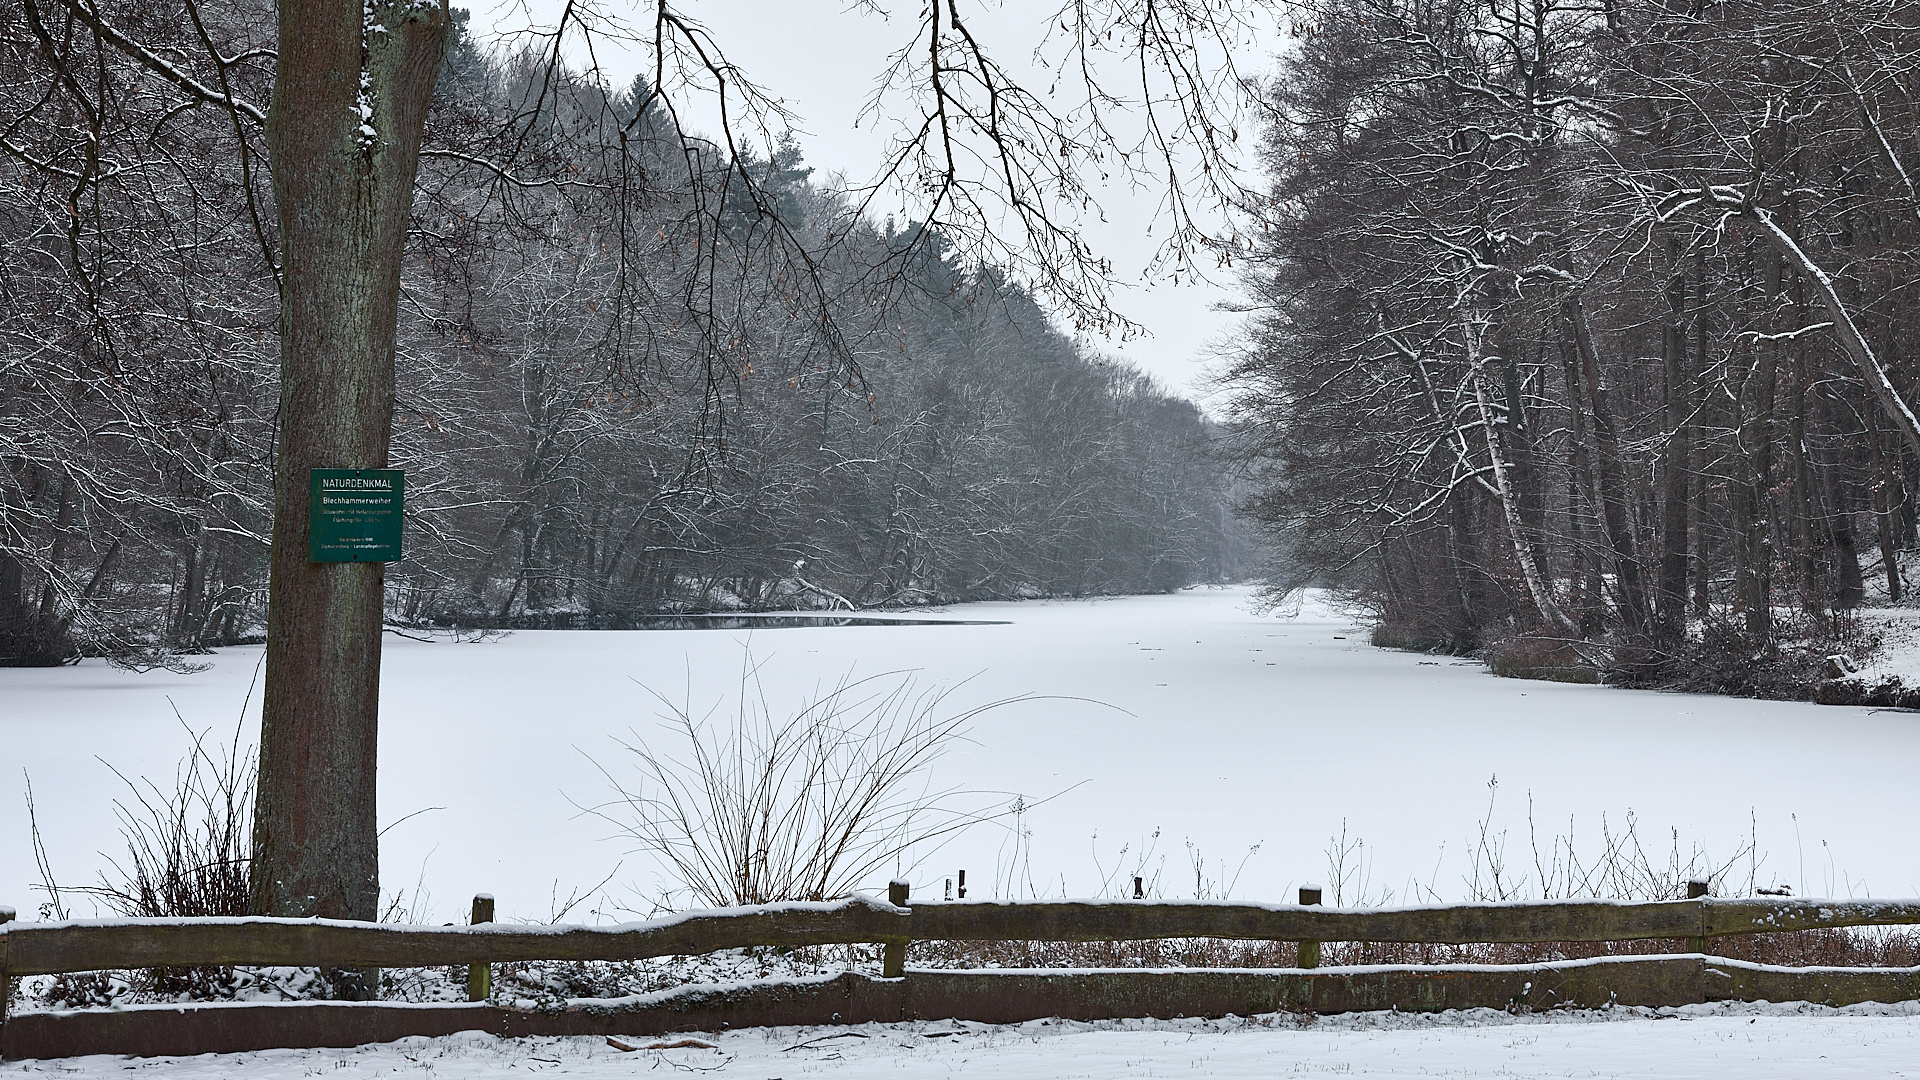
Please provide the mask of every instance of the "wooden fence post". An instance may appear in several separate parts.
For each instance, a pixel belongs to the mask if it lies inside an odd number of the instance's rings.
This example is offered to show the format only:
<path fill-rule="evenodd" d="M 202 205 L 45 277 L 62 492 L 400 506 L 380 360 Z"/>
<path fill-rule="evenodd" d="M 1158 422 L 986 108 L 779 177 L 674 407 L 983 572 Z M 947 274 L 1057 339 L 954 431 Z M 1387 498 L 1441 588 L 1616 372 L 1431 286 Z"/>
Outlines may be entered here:
<path fill-rule="evenodd" d="M 7 961 L 7 949 L 4 940 L 0 940 L 0 1027 L 5 1025 L 11 993 L 11 984 Z M 0 905 L 0 926 L 12 922 L 16 916 L 15 908 Z"/>
<path fill-rule="evenodd" d="M 1298 953 L 1297 966 L 1303 969 L 1318 968 L 1321 958 L 1321 942 L 1303 940 L 1298 943 Z M 1322 888 L 1317 885 L 1306 885 L 1299 889 L 1299 904 L 1303 906 L 1316 906 L 1322 904 Z"/>
<path fill-rule="evenodd" d="M 883 943 L 882 978 L 903 978 L 904 961 L 907 944 L 905 939 Z M 903 880 L 896 879 L 890 882 L 888 898 L 889 903 L 896 907 L 908 907 L 910 891 L 909 883 Z"/>
<path fill-rule="evenodd" d="M 1687 895 L 1689 899 L 1700 899 L 1708 896 L 1710 889 L 1709 881 L 1701 879 L 1693 879 L 1688 882 Z M 1686 948 L 1688 952 L 1697 953 L 1705 953 L 1707 949 L 1707 938 L 1702 936 L 1686 938 Z"/>
<path fill-rule="evenodd" d="M 468 980 L 468 1001 L 473 1002 L 486 1001 L 490 995 L 491 985 L 491 969 L 489 964 L 477 963 L 469 965 Z M 491 894 L 481 893 L 473 897 L 470 921 L 472 925 L 480 925 L 494 922 L 495 900 Z"/>

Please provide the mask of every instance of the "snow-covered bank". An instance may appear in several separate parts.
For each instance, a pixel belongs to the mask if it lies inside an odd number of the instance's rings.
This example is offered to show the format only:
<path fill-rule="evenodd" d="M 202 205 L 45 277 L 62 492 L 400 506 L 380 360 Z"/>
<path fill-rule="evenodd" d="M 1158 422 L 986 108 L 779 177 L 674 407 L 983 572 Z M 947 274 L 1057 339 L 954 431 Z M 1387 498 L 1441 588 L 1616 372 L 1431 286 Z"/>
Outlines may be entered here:
<path fill-rule="evenodd" d="M 1021 815 L 1019 837 L 989 825 L 951 844 L 910 875 L 922 896 L 964 866 L 974 897 L 1010 891 L 1084 895 L 1121 887 L 1148 846 L 1164 895 L 1192 895 L 1196 878 L 1186 840 L 1205 858 L 1200 891 L 1221 892 L 1252 845 L 1231 895 L 1283 901 L 1300 882 L 1327 881 L 1330 837 L 1365 839 L 1349 856 L 1348 904 L 1363 881 L 1411 901 L 1410 880 L 1459 900 L 1496 775 L 1495 829 L 1506 828 L 1506 877 L 1535 873 L 1528 837 L 1528 799 L 1543 842 L 1572 825 L 1586 858 L 1598 854 L 1601 814 L 1617 834 L 1635 813 L 1641 842 L 1660 860 L 1673 830 L 1724 860 L 1754 835 L 1764 856 L 1758 883 L 1785 882 L 1799 895 L 1920 895 L 1920 857 L 1907 824 L 1920 816 L 1920 719 L 1910 714 L 1495 679 L 1477 665 L 1375 649 L 1337 613 L 1314 607 L 1294 618 L 1251 615 L 1242 590 L 1199 590 L 1170 596 L 954 607 L 952 617 L 1008 620 L 1008 625 L 627 632 L 523 632 L 477 645 L 388 640 L 383 695 L 381 806 L 385 887 L 427 890 L 421 919 L 458 919 L 474 891 L 496 893 L 502 917 L 547 920 L 573 890 L 589 888 L 620 866 L 606 892 L 641 911 L 658 888 L 654 867 L 573 805 L 599 801 L 607 786 L 586 754 L 619 768 L 618 736 L 654 734 L 657 706 L 641 684 L 703 710 L 737 687 L 749 644 L 773 705 L 794 704 L 845 675 L 917 668 L 925 685 L 965 683 L 948 701 L 955 709 L 1018 694 L 1054 695 L 989 712 L 972 725 L 972 741 L 938 762 L 935 784 L 1050 800 Z M 98 760 L 166 782 L 186 743 L 173 709 L 195 726 L 232 730 L 255 675 L 259 649 L 231 649 L 202 675 L 134 674 L 97 666 L 0 672 L 0 797 L 0 899 L 30 918 L 38 899 L 20 791 L 22 770 L 32 774 L 42 828 L 59 877 L 84 884 L 119 844 L 109 805 L 120 785 Z M 589 903 L 568 918 L 592 922 Z"/>
<path fill-rule="evenodd" d="M 1831 657 L 1827 678 L 1836 680 L 1821 684 L 1820 700 L 1900 705 L 1909 708 L 1920 698 L 1920 611 L 1910 608 L 1867 608 L 1854 613 L 1865 636 L 1874 644 L 1873 653 L 1862 660 L 1852 656 Z"/>
<path fill-rule="evenodd" d="M 1733 1077 L 1743 1080 L 1920 1077 L 1920 1006 L 1858 1006 L 1837 1010 L 1801 1005 L 1714 1005 L 1655 1011 L 1624 1009 L 1516 1016 L 1483 1010 L 1427 1016 L 1371 1013 L 1316 1019 L 1283 1015 L 1213 1021 L 1036 1022 L 1004 1027 L 948 1021 L 822 1029 L 780 1028 L 697 1034 L 694 1045 L 647 1049 L 685 1041 L 680 1037 L 623 1039 L 630 1052 L 594 1037 L 506 1039 L 475 1033 L 337 1050 L 287 1050 L 176 1059 L 96 1057 L 0 1063 L 0 1078 L 55 1074 L 72 1077 L 237 1078 L 357 1077 L 416 1075 L 450 1078 L 516 1075 L 521 1071 L 572 1077 L 629 1077 L 640 1071 L 754 1079 L 823 1076 L 852 1080 L 936 1074 L 1023 1080 L 1175 1076 L 1236 1077 L 1626 1077 L 1668 1080 Z"/>

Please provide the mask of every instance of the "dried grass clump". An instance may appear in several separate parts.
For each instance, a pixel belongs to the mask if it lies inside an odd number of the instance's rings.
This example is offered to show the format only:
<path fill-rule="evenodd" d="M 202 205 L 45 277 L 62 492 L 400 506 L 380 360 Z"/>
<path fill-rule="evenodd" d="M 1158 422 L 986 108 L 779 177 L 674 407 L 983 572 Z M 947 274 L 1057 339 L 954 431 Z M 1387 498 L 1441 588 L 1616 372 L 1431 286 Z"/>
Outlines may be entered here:
<path fill-rule="evenodd" d="M 1529 637 L 1515 637 L 1500 642 L 1486 649 L 1486 660 L 1492 673 L 1500 677 L 1587 684 L 1601 683 L 1601 670 L 1571 643 L 1563 640 Z"/>
<path fill-rule="evenodd" d="M 637 778 L 623 779 L 596 761 L 614 791 L 613 799 L 584 809 L 609 822 L 663 862 L 679 882 L 678 897 L 713 907 L 831 899 L 854 892 L 885 869 L 908 867 L 964 828 L 999 816 L 1000 812 L 968 804 L 965 792 L 931 787 L 930 765 L 963 736 L 967 723 L 984 711 L 1026 698 L 1001 700 L 950 715 L 941 711 L 950 689 L 923 689 L 909 674 L 895 672 L 858 679 L 846 678 L 790 716 L 777 716 L 766 700 L 749 654 L 729 721 L 719 723 L 660 696 L 668 738 L 650 743 L 637 736 L 620 744 L 632 757 Z"/>
<path fill-rule="evenodd" d="M 1433 654 L 1461 654 L 1471 649 L 1473 643 L 1470 637 L 1438 620 L 1398 619 L 1381 621 L 1372 628 L 1369 634 L 1369 643 L 1376 647 Z"/>
<path fill-rule="evenodd" d="M 240 745 L 238 736 L 216 756 L 206 749 L 204 732 L 195 735 L 191 752 L 179 765 L 171 792 L 143 777 L 138 783 L 113 770 L 131 792 L 131 801 L 115 800 L 115 809 L 127 847 L 126 864 L 110 859 L 114 876 L 102 874 L 99 886 L 78 890 L 100 898 L 113 912 L 126 917 L 242 916 L 249 914 L 252 806 L 257 769 L 253 751 Z"/>
<path fill-rule="evenodd" d="M 258 765 L 253 750 L 241 745 L 238 728 L 230 745 L 207 747 L 207 731 L 191 732 L 193 745 L 178 765 L 170 790 L 145 777 L 136 781 L 102 760 L 130 793 L 113 803 L 126 849 L 123 861 L 109 857 L 110 872 L 103 871 L 94 886 L 62 887 L 57 882 L 40 837 L 30 781 L 27 793 L 32 840 L 46 902 L 42 917 L 68 919 L 68 896 L 88 896 L 120 917 L 159 918 L 248 915 L 252 800 Z M 133 973 L 87 973 L 61 977 L 53 992 L 60 1001 L 73 1005 L 106 1003 L 118 997 L 115 981 L 157 994 L 216 999 L 232 989 L 236 978 L 232 967 L 156 968 Z"/>

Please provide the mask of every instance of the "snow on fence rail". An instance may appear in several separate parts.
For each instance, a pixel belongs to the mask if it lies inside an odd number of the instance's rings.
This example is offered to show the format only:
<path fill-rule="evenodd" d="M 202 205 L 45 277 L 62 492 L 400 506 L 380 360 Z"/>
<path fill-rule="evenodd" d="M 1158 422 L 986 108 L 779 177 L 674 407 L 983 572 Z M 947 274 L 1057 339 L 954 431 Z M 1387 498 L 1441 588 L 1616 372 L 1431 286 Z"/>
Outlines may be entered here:
<path fill-rule="evenodd" d="M 1920 969 L 1781 968 L 1706 957 L 1706 939 L 1727 935 L 1863 926 L 1920 924 L 1920 900 L 1691 899 L 1643 903 L 1585 900 L 1363 909 L 1225 902 L 1097 901 L 909 903 L 905 885 L 896 881 L 886 902 L 871 897 L 695 912 L 617 926 L 525 926 L 491 923 L 491 897 L 476 898 L 476 925 L 438 927 L 274 918 L 136 919 L 7 924 L 0 910 L 0 986 L 7 977 L 132 968 L 247 965 L 335 968 L 469 966 L 472 1004 L 425 1006 L 353 1002 L 134 1007 L 113 1012 L 36 1013 L 0 1020 L 0 1058 L 95 1053 L 183 1054 L 287 1046 L 336 1046 L 477 1028 L 501 1034 L 642 1033 L 735 1026 L 945 1018 L 1001 1022 L 1059 1016 L 1081 1019 L 1264 1012 L 1620 1004 L 1675 1005 L 1708 1000 L 1808 1000 L 1831 1004 L 1920 999 Z M 618 961 L 761 946 L 798 946 L 883 943 L 882 978 L 857 975 L 682 989 L 643 997 L 575 1002 L 563 1010 L 518 1010 L 485 1004 L 489 964 L 533 960 Z M 1301 941 L 1301 966 L 1295 970 L 905 971 L 905 946 L 912 940 L 1092 942 L 1170 938 Z M 1320 940 L 1449 944 L 1619 941 L 1685 939 L 1689 954 L 1514 965 L 1435 965 L 1316 968 Z"/>

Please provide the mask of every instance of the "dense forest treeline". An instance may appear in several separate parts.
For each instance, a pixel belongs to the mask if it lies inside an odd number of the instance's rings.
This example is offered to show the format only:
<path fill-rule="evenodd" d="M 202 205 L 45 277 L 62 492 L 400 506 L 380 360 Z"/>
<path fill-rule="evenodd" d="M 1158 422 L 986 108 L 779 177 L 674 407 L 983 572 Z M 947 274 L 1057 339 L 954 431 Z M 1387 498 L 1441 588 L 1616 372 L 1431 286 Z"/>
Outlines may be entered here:
<path fill-rule="evenodd" d="M 1204 415 L 1126 365 L 1101 358 L 1062 333 L 1017 283 L 949 256 L 939 236 L 862 216 L 849 198 L 813 180 L 792 143 L 732 152 L 681 130 L 644 81 L 618 91 L 536 55 L 487 53 L 458 33 L 428 119 L 403 291 L 392 465 L 408 471 L 407 558 L 387 569 L 390 617 L 424 623 L 788 605 L 855 606 L 1165 589 L 1233 576 L 1241 554 Z M 277 245 L 260 115 L 273 77 L 271 5 L 0 3 L 0 589 L 0 664 L 60 663 L 84 653 L 148 662 L 257 634 L 262 621 L 278 370 Z"/>
<path fill-rule="evenodd" d="M 1862 603 L 1906 600 L 1899 555 L 1914 544 L 1920 437 L 1910 405 L 1920 387 L 1920 190 L 1920 5 L 1900 0 L 1695 0 L 1312 0 L 1299 4 L 1273 92 L 1264 161 L 1271 183 L 1248 277 L 1258 308 L 1231 368 L 1241 453 L 1261 477 L 1251 510 L 1287 553 L 1280 591 L 1310 580 L 1339 582 L 1377 610 L 1381 641 L 1464 653 L 1528 645 L 1542 664 L 1593 662 L 1622 678 L 1762 692 L 1797 644 L 1831 642 Z"/>

